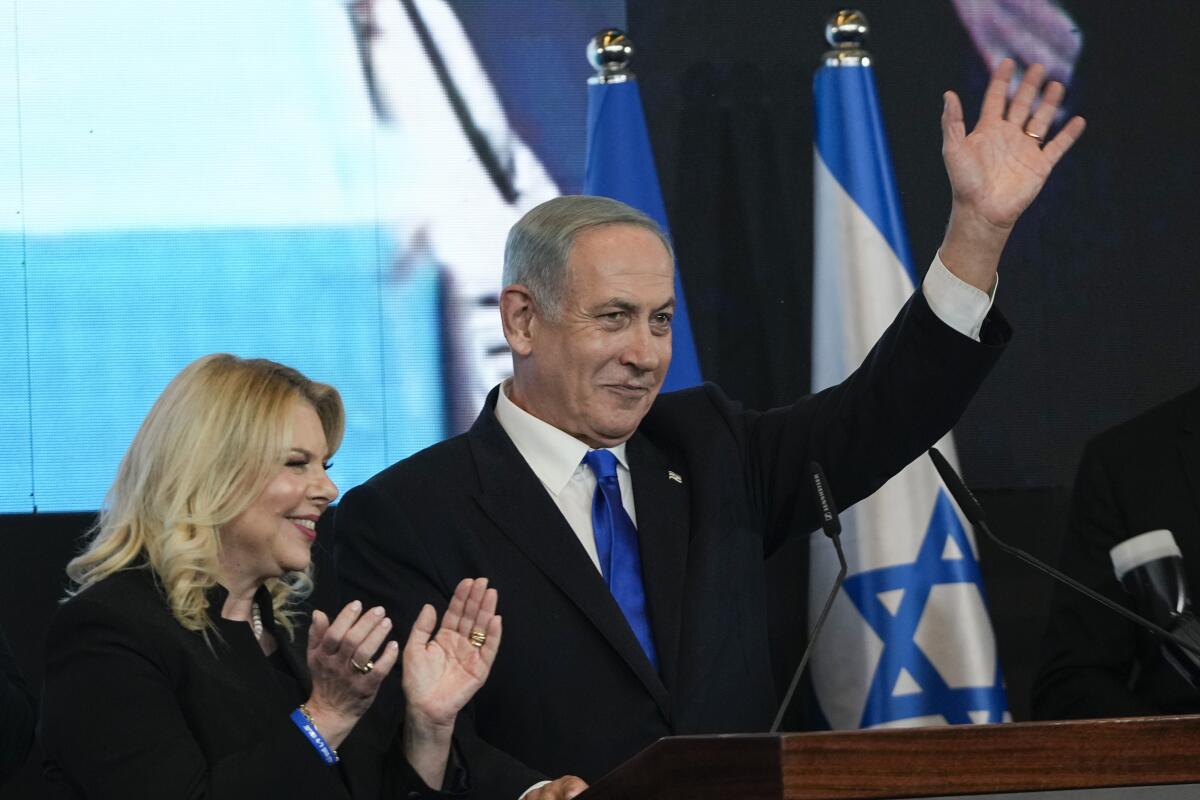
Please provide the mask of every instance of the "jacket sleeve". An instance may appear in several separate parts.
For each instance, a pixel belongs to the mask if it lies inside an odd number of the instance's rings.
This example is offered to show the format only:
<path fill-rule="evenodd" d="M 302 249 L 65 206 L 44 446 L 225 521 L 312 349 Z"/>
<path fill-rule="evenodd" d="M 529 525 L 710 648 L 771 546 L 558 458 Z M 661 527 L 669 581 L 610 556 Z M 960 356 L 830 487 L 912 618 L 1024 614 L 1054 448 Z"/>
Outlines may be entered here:
<path fill-rule="evenodd" d="M 765 524 L 767 554 L 773 551 L 791 532 L 812 530 L 819 524 L 819 512 L 804 480 L 808 464 L 814 460 L 822 465 L 838 507 L 843 510 L 869 495 L 932 446 L 954 426 L 1011 337 L 1011 329 L 995 309 L 985 321 L 980 342 L 951 329 L 934 315 L 920 290 L 915 292 L 857 369 L 839 384 L 769 412 L 740 412 L 734 417 L 735 433 L 741 440 L 749 493 Z"/>
<path fill-rule="evenodd" d="M 42 728 L 47 758 L 55 764 L 56 777 L 74 786 L 79 794 L 94 800 L 145 798 L 256 800 L 266 797 L 311 798 L 349 798 L 338 769 L 327 766 L 286 714 L 257 725 L 261 732 L 252 745 L 210 764 L 190 731 L 177 694 L 188 690 L 187 672 L 170 656 L 161 631 L 119 617 L 110 607 L 89 601 L 86 590 L 59 609 L 48 633 Z M 231 679 L 230 692 L 240 689 L 236 679 Z"/>
<path fill-rule="evenodd" d="M 404 635 L 424 604 L 431 603 L 441 614 L 447 607 L 454 588 L 439 571 L 418 537 L 413 534 L 400 508 L 380 492 L 371 482 L 351 490 L 338 505 L 335 520 L 335 541 L 337 569 L 343 600 L 362 600 L 365 606 L 382 605 Z M 471 797 L 515 800 L 529 787 L 548 778 L 478 737 L 472 722 L 472 708 L 469 703 L 459 715 L 455 730 L 456 752 L 461 760 Z M 403 698 L 396 686 L 386 692 L 394 708 Z M 397 668 L 387 680 L 398 684 L 401 672 Z"/>

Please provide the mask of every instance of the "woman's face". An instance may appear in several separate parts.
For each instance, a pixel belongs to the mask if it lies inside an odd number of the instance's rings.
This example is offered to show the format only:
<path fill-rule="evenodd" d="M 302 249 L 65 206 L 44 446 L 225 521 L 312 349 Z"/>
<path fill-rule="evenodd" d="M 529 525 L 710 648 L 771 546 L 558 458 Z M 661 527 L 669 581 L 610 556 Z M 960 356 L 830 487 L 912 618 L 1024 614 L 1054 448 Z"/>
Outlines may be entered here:
<path fill-rule="evenodd" d="M 256 583 L 309 567 L 318 518 L 339 492 L 326 473 L 325 462 L 329 455 L 327 443 L 319 417 L 310 403 L 298 399 L 290 409 L 291 440 L 277 471 L 254 502 L 222 529 L 222 567 L 229 584 Z"/>

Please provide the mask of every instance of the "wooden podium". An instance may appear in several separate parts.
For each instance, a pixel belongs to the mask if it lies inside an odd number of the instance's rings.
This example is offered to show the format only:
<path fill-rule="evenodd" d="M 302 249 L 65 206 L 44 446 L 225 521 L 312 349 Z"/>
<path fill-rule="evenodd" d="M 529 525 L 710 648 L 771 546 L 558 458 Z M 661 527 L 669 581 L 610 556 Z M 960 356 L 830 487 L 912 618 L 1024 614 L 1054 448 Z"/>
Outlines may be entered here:
<path fill-rule="evenodd" d="M 1200 716 L 1031 723 L 816 733 L 675 737 L 659 740 L 592 786 L 579 800 L 727 800 L 815 800 L 819 798 L 905 798 L 1200 783 Z"/>

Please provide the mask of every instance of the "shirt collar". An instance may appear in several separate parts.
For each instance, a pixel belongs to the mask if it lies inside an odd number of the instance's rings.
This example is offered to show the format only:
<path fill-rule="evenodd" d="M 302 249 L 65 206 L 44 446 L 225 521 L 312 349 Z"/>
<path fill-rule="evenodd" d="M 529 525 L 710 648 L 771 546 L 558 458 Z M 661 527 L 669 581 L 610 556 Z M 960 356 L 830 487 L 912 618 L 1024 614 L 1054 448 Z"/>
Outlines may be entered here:
<path fill-rule="evenodd" d="M 535 474 L 551 494 L 557 496 L 565 487 L 580 465 L 585 454 L 592 449 L 584 442 L 523 410 L 508 398 L 511 378 L 500 385 L 495 410 L 497 420 Z M 628 470 L 625 442 L 609 449 L 616 457 L 621 468 Z"/>

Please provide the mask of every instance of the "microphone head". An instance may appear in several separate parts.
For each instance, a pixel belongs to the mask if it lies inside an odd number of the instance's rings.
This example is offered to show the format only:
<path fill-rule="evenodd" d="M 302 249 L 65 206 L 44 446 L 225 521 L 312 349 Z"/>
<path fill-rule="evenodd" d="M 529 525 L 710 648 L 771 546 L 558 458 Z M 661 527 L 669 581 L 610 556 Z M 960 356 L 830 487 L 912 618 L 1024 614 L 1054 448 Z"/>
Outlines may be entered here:
<path fill-rule="evenodd" d="M 825 534 L 831 538 L 838 536 L 841 532 L 841 526 L 837 508 L 833 497 L 828 488 L 828 484 L 821 465 L 814 461 L 808 465 L 808 470 L 817 503 L 821 513 L 821 527 Z"/>
<path fill-rule="evenodd" d="M 1161 529 L 1147 532 L 1131 538 L 1111 548 L 1110 555 L 1117 580 L 1121 581 L 1130 572 L 1154 561 L 1165 558 L 1182 558 L 1182 554 L 1170 530 Z"/>
<path fill-rule="evenodd" d="M 1185 615 L 1189 615 L 1191 604 L 1181 551 L 1169 530 L 1153 530 L 1131 538 L 1111 548 L 1110 555 L 1117 580 L 1137 601 L 1143 615 L 1162 627 L 1174 630 Z"/>
<path fill-rule="evenodd" d="M 981 506 L 954 469 L 940 452 L 935 448 L 930 448 L 928 454 L 940 476 L 958 505 L 971 524 L 977 526 L 983 522 L 985 517 Z"/>

